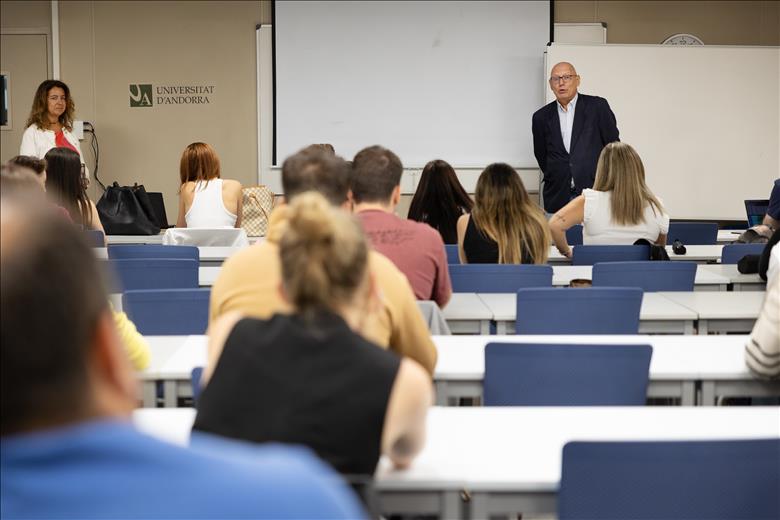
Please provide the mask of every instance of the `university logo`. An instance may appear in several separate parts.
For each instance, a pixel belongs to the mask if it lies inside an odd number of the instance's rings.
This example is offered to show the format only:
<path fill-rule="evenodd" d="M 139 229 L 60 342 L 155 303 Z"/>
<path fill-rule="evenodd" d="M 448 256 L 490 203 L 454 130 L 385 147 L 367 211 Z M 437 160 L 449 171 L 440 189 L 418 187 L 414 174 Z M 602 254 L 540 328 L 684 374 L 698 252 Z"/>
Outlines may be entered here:
<path fill-rule="evenodd" d="M 153 106 L 152 97 L 152 84 L 129 84 L 130 103 L 130 107 L 149 107 Z"/>

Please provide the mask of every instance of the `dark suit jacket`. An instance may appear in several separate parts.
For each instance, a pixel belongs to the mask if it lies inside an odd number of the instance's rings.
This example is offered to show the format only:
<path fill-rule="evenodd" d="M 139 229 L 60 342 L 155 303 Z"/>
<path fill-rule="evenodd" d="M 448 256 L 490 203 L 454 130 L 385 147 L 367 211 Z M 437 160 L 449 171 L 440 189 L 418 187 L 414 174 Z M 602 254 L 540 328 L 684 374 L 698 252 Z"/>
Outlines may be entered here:
<path fill-rule="evenodd" d="M 602 149 L 606 144 L 619 140 L 619 133 L 614 115 L 605 98 L 578 93 L 570 147 L 570 154 L 566 152 L 562 139 L 557 104 L 557 100 L 550 103 L 533 113 L 532 124 L 535 157 L 543 174 L 543 196 L 545 210 L 552 214 L 568 203 L 573 194 L 570 187 L 572 178 L 574 179 L 575 191 L 574 196 L 580 194 L 583 189 L 593 187 L 597 162 Z"/>

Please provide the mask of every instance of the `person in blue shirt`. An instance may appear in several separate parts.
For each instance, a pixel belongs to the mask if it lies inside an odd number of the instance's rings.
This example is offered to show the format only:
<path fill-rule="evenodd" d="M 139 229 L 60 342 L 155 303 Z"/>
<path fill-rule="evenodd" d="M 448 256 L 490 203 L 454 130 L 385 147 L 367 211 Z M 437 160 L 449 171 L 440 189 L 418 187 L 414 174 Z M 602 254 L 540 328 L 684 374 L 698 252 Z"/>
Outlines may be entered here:
<path fill-rule="evenodd" d="M 95 256 L 89 247 L 85 236 L 64 220 L 14 196 L 14 201 L 3 199 L 0 205 L 1 322 L 0 399 L 0 518 L 361 518 L 365 515 L 354 495 L 337 475 L 305 449 L 271 445 L 256 447 L 196 434 L 191 448 L 176 447 L 135 431 L 129 417 L 136 404 L 136 380 L 120 344 Z"/>

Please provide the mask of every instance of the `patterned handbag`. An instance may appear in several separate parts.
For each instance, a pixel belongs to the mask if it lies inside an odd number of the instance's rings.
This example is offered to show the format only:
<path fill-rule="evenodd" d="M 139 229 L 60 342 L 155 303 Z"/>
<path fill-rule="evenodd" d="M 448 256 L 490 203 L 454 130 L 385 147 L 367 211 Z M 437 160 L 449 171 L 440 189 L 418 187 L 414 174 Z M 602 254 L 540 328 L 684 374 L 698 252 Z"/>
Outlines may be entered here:
<path fill-rule="evenodd" d="M 242 221 L 241 226 L 249 236 L 253 237 L 266 235 L 268 224 L 268 219 L 273 208 L 274 202 L 274 194 L 267 186 L 261 185 L 245 187 L 242 190 Z"/>

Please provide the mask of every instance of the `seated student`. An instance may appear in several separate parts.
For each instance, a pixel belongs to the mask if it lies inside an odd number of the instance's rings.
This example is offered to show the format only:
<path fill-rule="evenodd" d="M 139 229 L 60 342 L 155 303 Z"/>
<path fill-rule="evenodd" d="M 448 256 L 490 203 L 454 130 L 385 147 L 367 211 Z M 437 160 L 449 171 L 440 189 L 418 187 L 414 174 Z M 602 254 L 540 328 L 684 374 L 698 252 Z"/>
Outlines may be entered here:
<path fill-rule="evenodd" d="M 547 225 L 542 211 L 530 198 L 517 172 L 506 163 L 493 163 L 485 168 L 478 179 L 475 191 L 475 202 L 471 214 L 461 216 L 457 223 L 459 254 L 462 263 L 534 264 L 544 264 L 547 260 L 550 238 Z"/>
<path fill-rule="evenodd" d="M 0 178 L 0 191 L 5 201 L 28 201 L 32 204 L 38 204 L 45 208 L 47 204 L 39 177 L 26 168 L 8 168 L 4 165 Z M 150 349 L 144 338 L 137 330 L 134 324 L 129 320 L 124 312 L 113 311 L 115 322 L 120 339 L 133 366 L 137 370 L 143 370 L 150 364 Z M 51 204 L 52 209 L 63 209 Z"/>
<path fill-rule="evenodd" d="M 652 194 L 645 182 L 645 173 L 641 159 L 631 146 L 622 142 L 613 142 L 605 146 L 599 158 L 593 189 L 586 189 L 551 217 L 549 225 L 555 245 L 562 255 L 570 258 L 572 253 L 564 232 L 575 224 L 583 224 L 583 245 L 632 245 L 636 240 L 645 239 L 661 246 L 665 245 L 669 224 L 669 217 L 665 212 L 660 200 Z"/>
<path fill-rule="evenodd" d="M 278 289 L 281 282 L 281 268 L 279 256 L 279 243 L 288 225 L 288 206 L 280 204 L 271 214 L 265 241 L 243 249 L 226 260 L 212 288 L 210 303 L 210 324 L 222 315 L 232 311 L 262 319 L 267 319 L 279 312 L 292 312 L 291 305 L 281 298 Z M 421 364 L 429 373 L 433 375 L 437 353 L 406 277 L 386 257 L 372 250 L 369 254 L 369 269 L 377 284 L 381 298 L 381 308 L 369 316 L 363 332 L 365 338 L 402 356 L 407 356 Z M 332 204 L 348 212 L 349 170 L 344 160 L 311 146 L 287 158 L 282 165 L 282 184 L 287 202 L 293 202 L 296 196 L 306 191 L 318 191 Z"/>
<path fill-rule="evenodd" d="M 202 228 L 241 228 L 242 194 L 242 186 L 238 181 L 221 179 L 220 162 L 215 150 L 209 144 L 196 142 L 186 146 L 180 161 L 180 172 L 179 209 L 177 227 Z"/>
<path fill-rule="evenodd" d="M 363 515 L 353 495 L 332 471 L 302 448 L 254 447 L 196 433 L 192 435 L 193 448 L 181 448 L 142 434 L 133 428 L 129 418 L 136 405 L 136 381 L 118 341 L 96 259 L 84 236 L 62 218 L 4 199 L 0 205 L 0 303 L 2 350 L 0 369 L 0 514 L 5 518 L 355 518 Z"/>
<path fill-rule="evenodd" d="M 53 148 L 45 154 L 46 173 L 45 189 L 50 199 L 56 204 L 64 208 L 70 216 L 73 222 L 80 225 L 85 229 L 104 231 L 95 205 L 89 198 L 86 192 L 87 180 L 85 172 L 78 153 L 68 148 Z"/>
<path fill-rule="evenodd" d="M 241 319 L 237 314 L 225 315 L 212 326 L 206 375 L 208 383 L 199 400 L 194 430 L 257 442 L 278 442 L 308 445 L 344 475 L 373 475 L 380 455 L 385 453 L 397 466 L 406 467 L 424 443 L 426 412 L 431 403 L 431 382 L 423 367 L 411 359 L 401 359 L 360 336 L 368 311 L 379 304 L 375 283 L 368 270 L 368 247 L 359 225 L 347 213 L 332 207 L 321 195 L 312 192 L 296 196 L 290 207 L 288 227 L 280 243 L 283 294 L 293 307 L 292 315 L 276 314 L 268 320 Z"/>
<path fill-rule="evenodd" d="M 442 237 L 445 244 L 457 244 L 457 234 L 456 225 L 459 217 L 470 212 L 473 206 L 473 202 L 459 181 L 454 169 L 446 162 L 442 160 L 434 160 L 427 163 L 423 169 L 408 214 L 409 219 L 425 223 L 437 230 Z"/>
<path fill-rule="evenodd" d="M 434 300 L 441 308 L 447 304 L 452 292 L 444 244 L 440 235 L 429 226 L 397 217 L 394 212 L 400 200 L 400 183 L 403 167 L 399 158 L 391 151 L 379 146 L 372 146 L 362 150 L 353 158 L 351 188 L 355 211 L 374 249 L 386 256 L 406 275 L 418 300 Z"/>
<path fill-rule="evenodd" d="M 13 170 L 25 170 L 31 172 L 44 191 L 46 186 L 46 162 L 42 159 L 30 156 L 19 155 L 11 158 L 7 163 L 8 167 Z"/>
<path fill-rule="evenodd" d="M 762 308 L 745 347 L 745 361 L 748 367 L 756 376 L 766 378 L 780 378 L 780 271 L 773 272 L 767 283 L 766 294 Z"/>

